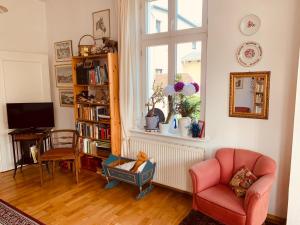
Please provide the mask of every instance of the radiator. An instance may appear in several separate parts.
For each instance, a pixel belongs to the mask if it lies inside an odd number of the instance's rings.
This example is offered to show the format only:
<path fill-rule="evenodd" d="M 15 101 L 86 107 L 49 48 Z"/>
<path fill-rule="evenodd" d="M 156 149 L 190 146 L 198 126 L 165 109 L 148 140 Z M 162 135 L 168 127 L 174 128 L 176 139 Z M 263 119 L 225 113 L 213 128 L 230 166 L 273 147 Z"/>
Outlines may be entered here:
<path fill-rule="evenodd" d="M 128 157 L 132 158 L 136 158 L 137 153 L 142 150 L 148 154 L 148 156 L 154 158 L 157 164 L 156 169 L 156 173 L 153 181 L 157 183 L 161 184 L 181 190 L 189 192 L 192 192 L 192 185 L 190 176 L 188 171 L 191 166 L 196 163 L 204 159 L 204 148 L 185 144 L 176 143 L 171 143 L 151 140 L 140 137 L 131 137 L 129 140 L 129 151 L 126 153 Z"/>

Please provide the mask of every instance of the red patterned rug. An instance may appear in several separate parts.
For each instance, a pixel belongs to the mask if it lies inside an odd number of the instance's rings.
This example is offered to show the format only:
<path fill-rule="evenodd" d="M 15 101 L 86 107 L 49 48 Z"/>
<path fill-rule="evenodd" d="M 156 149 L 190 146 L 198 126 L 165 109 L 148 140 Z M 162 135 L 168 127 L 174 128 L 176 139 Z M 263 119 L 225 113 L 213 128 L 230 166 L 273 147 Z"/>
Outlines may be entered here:
<path fill-rule="evenodd" d="M 28 215 L 11 205 L 4 201 L 0 199 L 0 225 L 44 225 L 44 224 Z"/>

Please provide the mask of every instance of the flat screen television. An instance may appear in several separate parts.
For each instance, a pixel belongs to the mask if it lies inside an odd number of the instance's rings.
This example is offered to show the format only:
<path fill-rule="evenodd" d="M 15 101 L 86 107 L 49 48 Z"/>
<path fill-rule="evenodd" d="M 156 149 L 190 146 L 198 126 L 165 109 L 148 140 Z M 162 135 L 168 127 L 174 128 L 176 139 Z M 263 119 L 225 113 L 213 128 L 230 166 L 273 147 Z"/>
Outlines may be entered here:
<path fill-rule="evenodd" d="M 9 129 L 18 129 L 37 128 L 54 127 L 54 111 L 52 102 L 47 102 L 43 103 L 6 103 L 7 109 L 8 125 Z"/>

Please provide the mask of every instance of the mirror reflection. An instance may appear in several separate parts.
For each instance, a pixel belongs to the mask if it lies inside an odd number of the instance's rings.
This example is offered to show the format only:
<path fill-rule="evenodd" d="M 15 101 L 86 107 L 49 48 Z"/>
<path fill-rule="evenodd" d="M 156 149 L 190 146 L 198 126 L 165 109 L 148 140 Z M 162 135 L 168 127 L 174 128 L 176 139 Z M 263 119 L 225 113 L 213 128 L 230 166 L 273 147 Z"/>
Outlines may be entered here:
<path fill-rule="evenodd" d="M 241 117 L 246 117 L 263 119 L 267 119 L 268 115 L 268 104 L 269 82 L 269 72 L 261 72 L 257 73 L 231 73 L 231 86 L 230 109 L 230 116 Z"/>

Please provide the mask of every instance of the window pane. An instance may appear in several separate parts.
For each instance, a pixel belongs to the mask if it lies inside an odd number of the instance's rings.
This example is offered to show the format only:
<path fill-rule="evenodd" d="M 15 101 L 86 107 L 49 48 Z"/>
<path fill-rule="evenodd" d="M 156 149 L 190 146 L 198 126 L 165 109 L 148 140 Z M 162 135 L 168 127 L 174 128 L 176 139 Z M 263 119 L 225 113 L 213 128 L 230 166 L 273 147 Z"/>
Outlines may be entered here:
<path fill-rule="evenodd" d="M 203 4 L 203 0 L 177 0 L 177 9 L 176 18 L 177 30 L 181 30 L 186 29 L 200 27 L 202 26 L 202 16 Z"/>
<path fill-rule="evenodd" d="M 168 45 L 162 45 L 158 46 L 152 46 L 147 48 L 147 74 L 149 83 L 148 84 L 148 92 L 149 90 L 148 96 L 150 97 L 153 93 L 153 85 L 156 86 L 162 86 L 162 88 L 166 87 L 168 83 Z M 166 117 L 168 113 L 168 109 L 167 98 L 165 98 L 165 104 L 161 103 L 157 104 L 156 107 L 157 108 L 161 109 L 164 113 L 165 117 Z"/>
<path fill-rule="evenodd" d="M 149 34 L 164 32 L 168 32 L 168 0 L 147 0 L 146 3 L 147 14 L 146 17 L 147 24 L 146 25 L 146 32 Z"/>
<path fill-rule="evenodd" d="M 181 81 L 186 82 L 184 83 L 196 82 L 201 88 L 201 48 L 202 46 L 200 41 L 195 41 L 197 42 L 178 43 L 176 47 L 177 54 L 176 67 L 176 76 L 175 78 L 176 82 Z M 198 110 L 194 115 L 195 119 L 199 120 L 200 118 L 200 90 L 198 93 L 190 97 L 188 97 L 191 104 L 199 104 L 199 106 Z"/>

